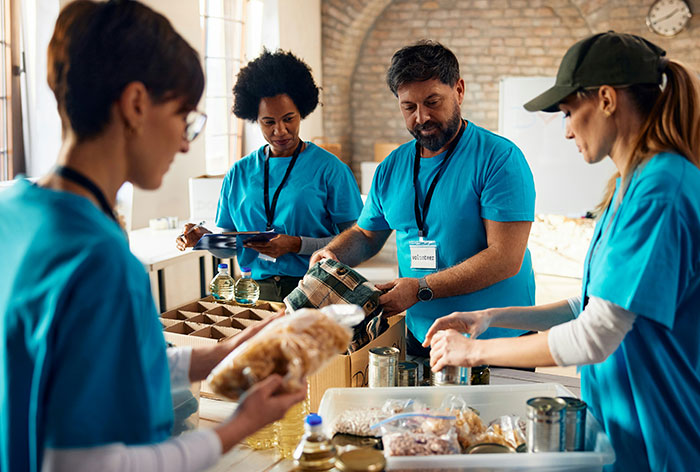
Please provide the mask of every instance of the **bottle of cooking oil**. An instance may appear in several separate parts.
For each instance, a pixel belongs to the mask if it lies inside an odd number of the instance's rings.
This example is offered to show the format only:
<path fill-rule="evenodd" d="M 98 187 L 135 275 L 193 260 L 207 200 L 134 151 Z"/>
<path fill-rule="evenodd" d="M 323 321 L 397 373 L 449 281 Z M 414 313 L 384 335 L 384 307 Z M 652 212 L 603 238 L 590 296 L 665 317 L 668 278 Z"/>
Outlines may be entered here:
<path fill-rule="evenodd" d="M 304 433 L 304 419 L 309 412 L 310 406 L 309 389 L 307 383 L 307 398 L 303 401 L 291 407 L 283 418 L 275 423 L 275 430 L 277 441 L 277 447 L 278 455 L 286 459 L 290 459 L 297 445 Z"/>
<path fill-rule="evenodd" d="M 293 454 L 294 462 L 297 471 L 327 471 L 333 468 L 335 461 L 336 452 L 335 447 L 322 430 L 322 418 L 316 414 L 309 414 L 306 418 L 304 426 L 306 431 Z"/>
<path fill-rule="evenodd" d="M 218 274 L 211 280 L 209 287 L 211 293 L 215 299 L 224 300 L 228 301 L 232 299 L 234 294 L 234 279 L 229 275 L 228 264 L 222 263 L 218 265 Z"/>
<path fill-rule="evenodd" d="M 277 440 L 274 423 L 271 423 L 246 438 L 245 441 L 246 445 L 252 449 L 256 450 L 269 449 L 277 445 Z"/>
<path fill-rule="evenodd" d="M 241 268 L 242 276 L 236 281 L 233 293 L 237 304 L 247 306 L 251 306 L 255 305 L 259 298 L 260 292 L 260 288 L 257 282 L 251 278 L 251 269 L 246 267 Z"/>

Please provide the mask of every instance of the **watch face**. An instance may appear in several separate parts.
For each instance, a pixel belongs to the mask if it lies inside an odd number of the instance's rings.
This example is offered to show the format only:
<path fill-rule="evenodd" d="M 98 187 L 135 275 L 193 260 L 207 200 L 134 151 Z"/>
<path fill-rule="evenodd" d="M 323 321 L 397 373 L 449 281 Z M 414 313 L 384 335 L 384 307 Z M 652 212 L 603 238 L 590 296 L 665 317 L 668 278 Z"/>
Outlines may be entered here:
<path fill-rule="evenodd" d="M 430 301 L 433 297 L 433 293 L 431 289 L 427 287 L 424 287 L 419 290 L 417 295 L 419 300 L 422 301 Z"/>
<path fill-rule="evenodd" d="M 684 0 L 659 0 L 652 5 L 646 18 L 647 26 L 654 32 L 660 35 L 670 37 L 678 34 L 685 29 L 692 15 L 688 6 Z"/>

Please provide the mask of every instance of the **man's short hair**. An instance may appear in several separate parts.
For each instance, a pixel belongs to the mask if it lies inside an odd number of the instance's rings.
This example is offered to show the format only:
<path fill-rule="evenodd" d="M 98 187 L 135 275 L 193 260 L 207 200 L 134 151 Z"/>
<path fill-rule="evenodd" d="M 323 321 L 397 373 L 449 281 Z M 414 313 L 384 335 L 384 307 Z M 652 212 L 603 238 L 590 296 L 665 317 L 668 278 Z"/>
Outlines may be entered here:
<path fill-rule="evenodd" d="M 388 86 L 394 95 L 398 96 L 397 92 L 399 87 L 407 83 L 437 79 L 450 86 L 454 86 L 460 78 L 459 65 L 456 57 L 453 52 L 438 42 L 429 40 L 423 40 L 413 45 L 402 48 L 393 55 L 386 79 Z"/>

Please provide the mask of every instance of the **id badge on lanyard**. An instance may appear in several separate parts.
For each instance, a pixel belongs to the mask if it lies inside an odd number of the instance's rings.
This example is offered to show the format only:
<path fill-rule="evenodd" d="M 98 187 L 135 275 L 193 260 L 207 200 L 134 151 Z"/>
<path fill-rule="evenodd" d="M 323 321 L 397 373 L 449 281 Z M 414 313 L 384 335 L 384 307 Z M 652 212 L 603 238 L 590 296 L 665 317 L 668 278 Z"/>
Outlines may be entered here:
<path fill-rule="evenodd" d="M 437 270 L 437 253 L 438 247 L 436 241 L 425 240 L 421 239 L 412 241 L 409 243 L 410 255 L 410 268 L 414 270 L 420 270 L 433 271 Z"/>

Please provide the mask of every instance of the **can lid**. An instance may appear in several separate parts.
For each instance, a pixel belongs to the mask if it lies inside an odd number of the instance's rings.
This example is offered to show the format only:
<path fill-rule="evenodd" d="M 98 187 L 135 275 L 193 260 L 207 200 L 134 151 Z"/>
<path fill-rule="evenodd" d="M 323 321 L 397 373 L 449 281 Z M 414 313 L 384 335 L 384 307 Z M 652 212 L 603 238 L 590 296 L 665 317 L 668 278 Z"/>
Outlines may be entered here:
<path fill-rule="evenodd" d="M 338 456 L 335 463 L 335 467 L 342 472 L 361 472 L 365 471 L 372 472 L 380 472 L 386 467 L 386 461 L 382 452 L 372 448 L 360 448 L 344 452 Z"/>
<path fill-rule="evenodd" d="M 368 351 L 374 355 L 383 356 L 394 356 L 394 355 L 398 356 L 400 352 L 398 348 L 388 346 L 386 347 L 378 347 L 372 348 Z"/>
<path fill-rule="evenodd" d="M 566 408 L 566 402 L 560 398 L 546 397 L 535 397 L 527 401 L 527 405 L 533 410 L 537 413 L 541 413 L 548 414 L 557 412 L 562 410 Z"/>
<path fill-rule="evenodd" d="M 419 365 L 415 362 L 411 361 L 400 361 L 398 365 L 399 371 L 404 370 L 416 370 L 418 366 Z"/>
<path fill-rule="evenodd" d="M 322 423 L 322 418 L 318 414 L 312 413 L 307 415 L 305 421 L 308 425 L 313 426 L 321 425 Z"/>
<path fill-rule="evenodd" d="M 514 453 L 515 451 L 512 447 L 501 444 L 495 443 L 481 443 L 470 446 L 466 451 L 467 454 L 480 454 L 503 453 Z"/>
<path fill-rule="evenodd" d="M 583 401 L 577 398 L 573 397 L 557 397 L 565 401 L 567 411 L 574 411 L 583 410 L 587 408 L 587 404 Z"/>

